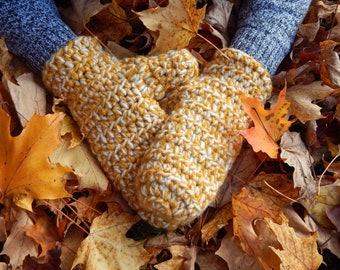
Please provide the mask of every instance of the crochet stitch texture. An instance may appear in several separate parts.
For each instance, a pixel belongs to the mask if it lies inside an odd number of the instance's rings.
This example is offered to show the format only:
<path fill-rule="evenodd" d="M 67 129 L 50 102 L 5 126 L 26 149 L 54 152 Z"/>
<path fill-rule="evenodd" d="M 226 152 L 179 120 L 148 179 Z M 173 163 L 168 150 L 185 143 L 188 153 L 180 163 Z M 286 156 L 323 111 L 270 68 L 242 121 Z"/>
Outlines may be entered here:
<path fill-rule="evenodd" d="M 241 147 L 242 138 L 236 131 L 248 127 L 249 120 L 240 106 L 240 92 L 259 97 L 263 101 L 268 98 L 271 90 L 271 82 L 268 72 L 250 56 L 238 50 L 230 49 L 223 50 L 229 59 L 217 54 L 199 75 L 197 62 L 187 50 L 174 51 L 154 57 L 138 57 L 119 61 L 102 49 L 96 39 L 89 37 L 79 37 L 74 39 L 54 55 L 45 65 L 43 71 L 43 79 L 46 86 L 56 95 L 64 99 L 104 170 L 132 207 L 144 219 L 154 226 L 172 229 L 187 224 L 199 216 L 215 197 L 217 192 Z"/>

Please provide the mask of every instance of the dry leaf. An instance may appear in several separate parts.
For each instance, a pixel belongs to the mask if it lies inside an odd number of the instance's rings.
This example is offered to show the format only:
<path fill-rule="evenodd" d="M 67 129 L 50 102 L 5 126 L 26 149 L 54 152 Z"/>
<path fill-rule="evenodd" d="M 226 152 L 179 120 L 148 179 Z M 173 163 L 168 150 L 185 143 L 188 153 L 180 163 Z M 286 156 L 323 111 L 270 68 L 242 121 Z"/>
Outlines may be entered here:
<path fill-rule="evenodd" d="M 306 209 L 311 216 L 320 224 L 326 228 L 334 229 L 334 224 L 330 220 L 327 214 L 326 210 L 331 209 L 340 204 L 340 179 L 331 184 L 322 186 L 321 185 L 320 190 L 315 197 L 313 201 L 310 201 L 305 199 L 301 199 L 300 202 Z"/>
<path fill-rule="evenodd" d="M 11 81 L 7 81 L 7 87 L 10 93 L 17 112 L 21 123 L 23 127 L 27 124 L 28 120 L 36 113 L 42 115 L 46 114 L 46 94 L 44 89 L 38 84 L 34 80 L 33 73 L 25 73 L 16 78 L 17 84 L 12 83 Z"/>
<path fill-rule="evenodd" d="M 32 238 L 36 243 L 40 245 L 41 249 L 41 254 L 40 252 L 39 257 L 44 257 L 47 253 L 47 252 L 55 247 L 56 243 L 60 238 L 58 234 L 57 229 L 55 225 L 50 216 L 43 211 L 40 211 L 36 214 L 30 213 L 29 215 L 35 224 L 23 227 L 23 229 L 28 237 Z"/>
<path fill-rule="evenodd" d="M 279 148 L 276 142 L 280 139 L 283 133 L 289 128 L 293 121 L 287 121 L 286 118 L 290 104 L 290 102 L 285 99 L 286 91 L 284 88 L 280 93 L 277 102 L 271 110 L 265 110 L 257 98 L 251 98 L 244 95 L 241 95 L 242 105 L 246 113 L 250 116 L 254 123 L 254 126 L 247 130 L 240 131 L 241 133 L 252 146 L 255 152 L 262 151 L 268 154 L 273 159 L 277 158 Z"/>
<path fill-rule="evenodd" d="M 0 123 L 3 131 L 0 135 L 1 144 L 0 147 L 0 188 L 2 196 L 2 201 L 6 197 L 12 197 L 14 202 L 19 206 L 30 211 L 32 210 L 32 201 L 35 199 L 56 199 L 70 196 L 64 188 L 64 182 L 63 177 L 66 173 L 71 172 L 71 169 L 57 164 L 53 164 L 48 161 L 48 156 L 60 145 L 60 137 L 59 133 L 64 115 L 63 113 L 45 115 L 45 116 L 34 115 L 28 123 L 26 127 L 18 137 L 12 137 L 9 133 L 9 126 L 10 120 L 9 116 L 0 109 Z"/>
<path fill-rule="evenodd" d="M 144 24 L 150 30 L 159 32 L 159 36 L 154 47 L 149 54 L 157 54 L 164 53 L 170 50 L 185 48 L 189 43 L 192 37 L 196 36 L 200 22 L 202 21 L 205 15 L 205 8 L 196 9 L 196 0 L 170 0 L 168 6 L 164 7 L 159 7 L 153 8 L 143 11 L 137 13 Z"/>
<path fill-rule="evenodd" d="M 90 230 L 90 233 L 87 237 L 81 244 L 77 252 L 77 255 L 72 267 L 73 270 L 78 265 L 82 265 L 82 270 L 107 269 L 113 270 L 130 269 L 138 269 L 150 260 L 150 254 L 143 248 L 143 244 L 128 238 L 125 235 L 130 227 L 139 220 L 139 217 L 126 213 L 121 213 L 117 212 L 109 216 L 105 211 L 105 213 L 93 220 Z"/>
<path fill-rule="evenodd" d="M 275 235 L 280 243 L 283 249 L 277 249 L 272 247 L 273 251 L 279 256 L 282 262 L 280 268 L 282 270 L 287 270 L 291 269 L 298 270 L 317 270 L 322 262 L 322 256 L 318 253 L 317 249 L 316 238 L 316 232 L 307 238 L 299 238 L 296 234 L 293 229 L 289 227 L 287 223 L 284 222 L 280 225 L 275 223 L 269 219 L 265 219 L 267 224 Z"/>
<path fill-rule="evenodd" d="M 92 17 L 98 13 L 110 4 L 101 4 L 101 1 L 95 0 L 71 0 L 72 4 L 71 8 L 63 9 L 62 14 L 64 20 L 76 34 L 80 34 L 83 30 L 85 25 L 89 22 L 91 17 Z"/>
<path fill-rule="evenodd" d="M 201 230 L 202 234 L 202 241 L 204 242 L 215 236 L 216 233 L 222 228 L 227 225 L 229 220 L 232 219 L 233 215 L 231 209 L 231 203 L 228 203 L 217 211 L 217 212 L 211 220 L 205 224 Z"/>
<path fill-rule="evenodd" d="M 330 95 L 334 91 L 330 87 L 321 84 L 321 81 L 316 81 L 312 83 L 307 85 L 296 85 L 291 87 L 287 89 L 287 98 L 291 103 L 289 111 L 290 115 L 295 115 L 300 121 L 304 123 L 307 121 L 314 120 L 322 118 L 320 111 L 320 107 L 312 103 L 312 101 L 323 99 Z"/>
<path fill-rule="evenodd" d="M 17 222 L 13 224 L 11 228 L 11 232 L 5 243 L 1 254 L 5 254 L 9 256 L 12 269 L 16 269 L 23 264 L 23 261 L 26 255 L 38 256 L 38 245 L 31 239 L 27 237 L 22 227 L 32 225 L 32 222 L 25 211 L 22 210 L 18 212 L 17 218 Z"/>
<path fill-rule="evenodd" d="M 161 263 L 155 265 L 156 269 L 159 270 L 194 270 L 195 268 L 195 263 L 198 250 L 198 247 L 194 246 L 191 247 L 178 245 L 175 245 L 168 248 L 172 255 L 171 259 Z"/>
<path fill-rule="evenodd" d="M 280 155 L 284 162 L 290 166 L 294 168 L 293 177 L 294 183 L 294 187 L 300 187 L 300 194 L 307 197 L 309 199 L 313 198 L 316 192 L 316 183 L 314 178 L 312 174 L 312 158 L 309 153 L 304 143 L 301 139 L 299 133 L 287 131 L 282 137 L 280 143 L 282 150 Z"/>
<path fill-rule="evenodd" d="M 98 162 L 94 157 L 89 148 L 87 144 L 83 143 L 72 148 L 71 147 L 71 142 L 65 138 L 62 143 L 60 147 L 56 150 L 53 153 L 50 157 L 51 162 L 55 163 L 59 163 L 72 168 L 79 179 L 79 190 L 83 190 L 88 188 L 96 190 L 100 192 L 104 192 L 108 186 L 108 180 L 101 168 Z"/>
<path fill-rule="evenodd" d="M 256 223 L 265 218 L 272 218 L 277 222 L 281 222 L 284 214 L 278 215 L 270 210 L 263 199 L 254 197 L 248 192 L 246 188 L 243 188 L 240 193 L 232 196 L 232 207 L 234 215 L 233 223 L 234 233 L 240 240 L 242 248 L 246 251 L 246 253 L 254 258 L 258 259 L 265 269 L 270 269 L 277 263 L 277 257 L 271 253 L 262 235 L 264 231 L 260 232 L 255 228 Z"/>
<path fill-rule="evenodd" d="M 322 81 L 327 85 L 333 88 L 338 88 L 340 85 L 340 62 L 338 52 L 334 51 L 335 47 L 340 43 L 330 40 L 327 40 L 320 42 L 320 49 L 321 61 L 322 59 L 320 66 L 320 76 Z"/>
<path fill-rule="evenodd" d="M 227 234 L 223 238 L 221 244 L 219 248 L 215 254 L 219 256 L 225 260 L 228 264 L 228 268 L 225 269 L 234 270 L 239 270 L 243 269 L 252 270 L 264 270 L 257 260 L 245 253 L 241 246 L 240 241 L 237 237 L 234 236 L 233 232 L 232 223 L 226 228 Z"/>

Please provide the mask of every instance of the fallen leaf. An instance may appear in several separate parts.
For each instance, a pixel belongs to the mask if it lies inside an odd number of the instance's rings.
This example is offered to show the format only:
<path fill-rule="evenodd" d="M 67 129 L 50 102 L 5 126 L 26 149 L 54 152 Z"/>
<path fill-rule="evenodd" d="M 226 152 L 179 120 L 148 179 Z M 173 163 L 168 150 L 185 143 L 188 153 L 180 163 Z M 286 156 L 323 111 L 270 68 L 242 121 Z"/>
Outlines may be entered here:
<path fill-rule="evenodd" d="M 283 134 L 280 144 L 281 146 L 281 152 L 280 156 L 288 165 L 294 168 L 293 177 L 294 183 L 294 187 L 300 187 L 300 194 L 308 199 L 312 199 L 316 192 L 316 182 L 314 177 L 312 174 L 312 158 L 307 149 L 304 143 L 300 137 L 300 133 L 287 131 L 287 132 Z"/>
<path fill-rule="evenodd" d="M 185 48 L 189 43 L 192 37 L 196 36 L 200 22 L 202 21 L 205 15 L 205 8 L 196 9 L 196 0 L 170 0 L 168 6 L 164 7 L 158 7 L 139 12 L 136 13 L 147 28 L 153 31 L 159 31 L 159 36 L 154 47 L 150 52 L 150 54 L 157 54 L 164 53 L 170 50 Z"/>
<path fill-rule="evenodd" d="M 0 188 L 3 201 L 5 197 L 11 197 L 16 204 L 21 207 L 28 210 L 32 211 L 32 201 L 35 199 L 55 199 L 71 196 L 64 188 L 64 182 L 63 177 L 66 173 L 71 172 L 71 169 L 57 164 L 53 164 L 48 161 L 48 156 L 60 145 L 60 137 L 59 133 L 64 115 L 63 113 L 40 116 L 35 114 L 28 123 L 26 127 L 18 137 L 12 137 L 9 133 L 10 117 L 0 109 L 0 123 L 3 131 L 0 135 L 1 144 L 0 147 Z"/>
<path fill-rule="evenodd" d="M 233 215 L 231 209 L 231 203 L 228 203 L 217 211 L 217 212 L 211 220 L 205 224 L 204 225 L 201 230 L 202 234 L 202 241 L 204 242 L 215 236 L 218 231 L 229 223 L 227 222 L 232 219 Z"/>
<path fill-rule="evenodd" d="M 41 249 L 41 254 L 40 252 L 39 257 L 44 257 L 48 251 L 54 249 L 58 240 L 60 240 L 60 236 L 58 234 L 57 229 L 53 221 L 50 216 L 43 211 L 39 211 L 38 213 L 29 213 L 29 215 L 35 224 L 23 227 L 23 229 L 28 237 L 32 238 L 36 243 L 40 245 Z"/>
<path fill-rule="evenodd" d="M 280 93 L 277 102 L 271 110 L 265 110 L 257 98 L 251 98 L 244 95 L 241 96 L 242 105 L 246 113 L 250 116 L 254 123 L 254 127 L 240 132 L 252 146 L 255 152 L 262 151 L 268 154 L 273 159 L 277 158 L 279 147 L 276 142 L 280 139 L 283 133 L 288 130 L 293 121 L 286 120 L 290 103 L 285 97 L 287 92 L 284 88 Z"/>
<path fill-rule="evenodd" d="M 48 251 L 46 255 L 43 259 L 38 259 L 33 256 L 29 255 L 26 256 L 23 262 L 23 269 L 26 270 L 60 270 L 60 265 L 61 261 L 60 259 L 61 251 L 59 247 L 57 247 L 53 249 Z"/>
<path fill-rule="evenodd" d="M 83 142 L 77 146 L 71 147 L 71 141 L 66 138 L 62 141 L 61 146 L 53 152 L 50 156 L 50 161 L 54 163 L 59 163 L 65 166 L 73 168 L 74 173 L 78 176 L 79 182 L 79 190 L 92 189 L 96 190 L 100 192 L 104 192 L 107 188 L 109 183 L 107 178 L 103 172 L 98 162 L 94 157 L 87 144 Z"/>
<path fill-rule="evenodd" d="M 322 81 L 327 85 L 333 88 L 338 88 L 340 85 L 340 62 L 338 52 L 334 51 L 336 46 L 338 46 L 339 42 L 336 42 L 332 40 L 327 40 L 320 42 L 320 53 L 322 61 L 321 60 L 320 69 L 320 76 Z"/>
<path fill-rule="evenodd" d="M 90 21 L 91 17 L 92 17 L 98 13 L 110 4 L 102 4 L 101 1 L 95 0 L 71 0 L 72 4 L 71 7 L 62 10 L 62 16 L 64 20 L 73 31 L 78 35 L 82 32 L 86 24 Z"/>
<path fill-rule="evenodd" d="M 22 227 L 32 225 L 32 222 L 25 211 L 22 210 L 18 212 L 17 218 L 17 222 L 12 225 L 10 232 L 10 234 L 5 243 L 1 254 L 5 254 L 9 256 L 12 269 L 17 269 L 21 266 L 26 255 L 38 256 L 38 246 L 31 238 L 27 237 Z"/>
<path fill-rule="evenodd" d="M 69 138 L 70 144 L 69 148 L 72 148 L 82 143 L 83 137 L 82 133 L 80 131 L 79 127 L 74 120 L 70 116 L 66 115 L 65 115 L 61 131 L 60 133 L 63 137 L 68 134 L 72 137 L 71 138 L 70 140 Z"/>
<path fill-rule="evenodd" d="M 38 84 L 34 80 L 33 73 L 25 73 L 16 78 L 18 84 L 15 84 L 10 81 L 6 81 L 8 89 L 10 93 L 17 112 L 23 128 L 35 113 L 41 115 L 45 115 L 46 111 L 46 93 L 44 89 Z"/>
<path fill-rule="evenodd" d="M 109 216 L 106 212 L 92 221 L 90 233 L 87 237 L 81 244 L 77 252 L 77 256 L 73 263 L 72 269 L 75 269 L 80 264 L 83 270 L 104 269 L 116 270 L 125 269 L 138 269 L 150 260 L 150 254 L 143 248 L 143 244 L 141 243 L 125 237 L 127 230 L 140 218 L 124 212 L 121 213 L 117 212 Z"/>
<path fill-rule="evenodd" d="M 326 228 L 334 229 L 334 225 L 331 221 L 327 215 L 327 209 L 331 209 L 336 206 L 340 204 L 340 179 L 331 184 L 322 186 L 321 185 L 320 190 L 315 197 L 313 201 L 305 199 L 301 199 L 299 202 L 305 207 L 308 212 L 313 218 L 315 220 L 320 224 Z"/>
<path fill-rule="evenodd" d="M 230 270 L 228 267 L 227 263 L 220 257 L 216 255 L 215 254 L 212 250 L 207 250 L 201 249 L 197 254 L 195 263 L 193 269 L 194 270 L 198 268 L 198 269 L 203 270 L 221 269 L 226 269 Z"/>
<path fill-rule="evenodd" d="M 322 262 L 322 256 L 318 253 L 316 239 L 316 232 L 307 238 L 301 238 L 297 237 L 293 229 L 289 227 L 287 223 L 284 222 L 280 225 L 276 223 L 269 219 L 265 219 L 266 223 L 275 235 L 280 243 L 283 249 L 279 249 L 271 247 L 274 252 L 279 256 L 282 262 L 280 268 L 280 269 L 309 270 L 317 270 Z"/>
<path fill-rule="evenodd" d="M 289 110 L 289 115 L 295 115 L 300 121 L 304 123 L 308 121 L 319 119 L 323 117 L 320 112 L 320 107 L 312 103 L 314 101 L 323 99 L 330 95 L 334 91 L 328 86 L 322 85 L 320 81 L 316 81 L 307 85 L 296 85 L 291 87 L 287 89 L 287 98 L 291 103 Z"/>
<path fill-rule="evenodd" d="M 171 246 L 167 249 L 171 252 L 172 257 L 171 259 L 161 263 L 155 265 L 156 270 L 170 270 L 168 269 L 177 270 L 193 270 L 195 269 L 194 265 L 195 265 L 196 258 L 198 250 L 198 246 L 190 246 L 192 247 L 177 245 L 173 245 L 175 246 Z"/>
<path fill-rule="evenodd" d="M 263 270 L 263 268 L 256 259 L 247 254 L 242 248 L 239 238 L 235 236 L 234 237 L 232 225 L 231 223 L 226 229 L 227 233 L 223 238 L 220 246 L 215 254 L 219 256 L 228 263 L 228 268 L 225 269 L 234 270 L 239 270 L 243 269 L 252 270 Z"/>
<path fill-rule="evenodd" d="M 271 218 L 277 222 L 281 222 L 284 216 L 281 214 L 274 213 L 267 207 L 265 202 L 263 199 L 254 197 L 248 192 L 246 188 L 243 188 L 240 193 L 232 196 L 232 207 L 234 216 L 233 223 L 234 235 L 238 237 L 244 251 L 250 256 L 259 260 L 259 261 L 265 269 L 270 269 L 277 264 L 277 257 L 271 253 L 265 240 L 262 235 L 265 231 L 259 232 L 256 228 L 256 223 L 265 218 Z"/>

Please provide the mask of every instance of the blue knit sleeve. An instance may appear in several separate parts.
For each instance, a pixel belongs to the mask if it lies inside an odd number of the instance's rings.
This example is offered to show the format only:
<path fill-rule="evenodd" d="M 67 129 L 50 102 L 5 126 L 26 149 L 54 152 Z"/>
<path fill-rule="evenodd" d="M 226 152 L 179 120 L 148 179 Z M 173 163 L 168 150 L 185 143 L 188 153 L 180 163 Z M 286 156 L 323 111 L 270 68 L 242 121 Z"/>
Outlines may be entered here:
<path fill-rule="evenodd" d="M 11 52 L 27 61 L 28 66 L 37 73 L 40 73 L 45 62 L 51 57 L 53 53 L 57 51 L 76 36 L 60 19 L 56 6 L 52 0 L 0 0 L 0 35 L 5 37 L 6 44 Z"/>
<path fill-rule="evenodd" d="M 244 0 L 240 10 L 237 30 L 230 46 L 234 48 L 239 49 L 254 57 L 258 61 L 264 65 L 271 74 L 274 74 L 282 60 L 289 52 L 297 31 L 299 25 L 302 21 L 309 7 L 311 0 Z"/>

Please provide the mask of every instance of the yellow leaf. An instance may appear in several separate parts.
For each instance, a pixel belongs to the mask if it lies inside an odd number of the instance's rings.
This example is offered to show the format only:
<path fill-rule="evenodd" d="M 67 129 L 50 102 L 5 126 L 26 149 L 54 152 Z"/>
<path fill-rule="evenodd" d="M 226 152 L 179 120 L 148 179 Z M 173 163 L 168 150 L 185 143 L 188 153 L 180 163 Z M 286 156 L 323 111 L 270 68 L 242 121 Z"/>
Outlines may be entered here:
<path fill-rule="evenodd" d="M 205 15 L 205 8 L 196 9 L 196 0 L 169 0 L 169 6 L 153 8 L 137 13 L 144 24 L 150 30 L 159 32 L 159 36 L 154 47 L 150 53 L 151 54 L 157 54 L 164 53 L 172 49 L 178 49 L 185 48 L 189 43 L 192 37 L 196 36 L 200 22 L 202 21 Z"/>
<path fill-rule="evenodd" d="M 9 132 L 10 118 L 6 113 L 0 110 L 0 124 L 2 127 L 2 131 L 0 135 L 0 190 L 3 195 L 2 200 L 6 197 L 13 197 L 13 201 L 19 206 L 30 211 L 32 210 L 31 204 L 34 199 L 56 199 L 70 196 L 64 188 L 64 183 L 63 176 L 72 170 L 57 164 L 53 164 L 48 161 L 48 156 L 60 145 L 60 137 L 59 133 L 64 115 L 63 113 L 45 115 L 45 116 L 34 115 L 20 135 L 16 137 L 12 137 Z"/>
<path fill-rule="evenodd" d="M 241 133 L 252 146 L 255 152 L 261 151 L 265 152 L 272 158 L 277 158 L 279 148 L 276 142 L 280 139 L 283 133 L 288 130 L 292 122 L 285 119 L 286 118 L 290 104 L 290 102 L 285 99 L 286 89 L 283 89 L 280 93 L 277 102 L 271 110 L 265 110 L 257 98 L 250 98 L 244 95 L 241 96 L 242 104 L 246 113 L 250 116 L 254 123 L 254 127 L 249 128 L 251 129 L 241 131 Z"/>
<path fill-rule="evenodd" d="M 161 270 L 169 270 L 167 269 L 175 270 L 179 270 L 194 269 L 197 253 L 197 247 L 195 246 L 189 247 L 187 246 L 175 245 L 168 248 L 172 255 L 171 259 L 161 263 L 155 265 L 156 269 Z"/>
<path fill-rule="evenodd" d="M 129 228 L 139 220 L 139 217 L 123 212 L 122 213 L 116 212 L 110 216 L 106 212 L 93 220 L 88 237 L 82 242 L 77 252 L 77 256 L 73 264 L 72 269 L 81 263 L 83 270 L 104 269 L 116 270 L 127 269 L 138 269 L 150 260 L 150 254 L 143 248 L 143 244 L 128 238 L 125 235 Z"/>
<path fill-rule="evenodd" d="M 290 269 L 299 270 L 315 270 L 319 267 L 323 260 L 322 256 L 318 253 L 316 240 L 317 236 L 314 232 L 310 237 L 304 238 L 299 238 L 296 234 L 292 228 L 291 229 L 285 221 L 280 225 L 275 223 L 269 219 L 265 219 L 265 221 L 277 238 L 283 249 L 278 249 L 271 247 L 274 252 L 279 256 L 282 262 L 280 266 L 280 270 L 286 270 Z"/>

